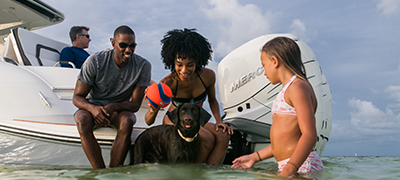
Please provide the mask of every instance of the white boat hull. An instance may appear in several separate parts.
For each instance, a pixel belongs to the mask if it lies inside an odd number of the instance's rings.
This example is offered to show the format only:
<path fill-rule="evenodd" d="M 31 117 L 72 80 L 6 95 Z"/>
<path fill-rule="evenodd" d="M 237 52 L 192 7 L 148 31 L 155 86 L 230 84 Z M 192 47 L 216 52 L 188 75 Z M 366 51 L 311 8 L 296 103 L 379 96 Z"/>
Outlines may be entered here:
<path fill-rule="evenodd" d="M 54 67 L 59 58 L 59 53 L 65 45 L 61 43 L 38 35 L 22 29 L 14 29 L 12 33 L 8 36 L 3 54 L 5 58 L 14 59 L 8 62 L 0 59 L 0 130 L 30 137 L 39 138 L 49 143 L 48 148 L 53 149 L 57 152 L 60 144 L 64 144 L 62 149 L 72 149 L 66 147 L 71 145 L 81 153 L 83 152 L 80 143 L 80 137 L 73 116 L 77 109 L 72 103 L 72 97 L 79 69 Z M 116 129 L 103 127 L 95 130 L 94 135 L 105 151 L 109 151 L 110 148 L 116 135 Z M 136 113 L 137 121 L 133 128 L 132 138 L 132 144 L 140 133 L 149 127 L 144 120 L 144 116 L 148 109 L 147 103 L 143 102 L 140 110 Z M 19 158 L 15 158 L 15 163 L 27 163 L 32 164 L 49 163 L 36 158 L 34 158 L 29 161 L 20 162 Z M 154 125 L 161 124 L 164 113 L 160 112 L 158 117 Z M 35 153 L 38 157 L 47 157 L 50 153 L 47 151 Z M 82 165 L 81 161 L 77 161 L 71 160 L 72 164 L 68 165 Z M 65 165 L 65 162 L 54 161 L 50 164 L 61 164 Z M 52 156 L 57 159 L 64 154 L 64 152 L 59 154 Z M 89 163 L 84 155 L 83 161 L 83 165 Z M 37 50 L 38 44 L 41 47 L 51 47 Z M 104 155 L 109 157 L 109 152 L 104 153 Z M 12 161 L 7 161 L 7 163 L 12 163 Z"/>

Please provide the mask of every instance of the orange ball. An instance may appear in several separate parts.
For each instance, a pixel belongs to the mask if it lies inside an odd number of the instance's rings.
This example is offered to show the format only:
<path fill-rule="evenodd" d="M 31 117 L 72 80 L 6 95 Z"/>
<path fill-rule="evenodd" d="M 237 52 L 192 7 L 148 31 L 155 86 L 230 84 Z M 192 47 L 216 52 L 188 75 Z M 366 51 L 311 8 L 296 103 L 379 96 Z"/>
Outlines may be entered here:
<path fill-rule="evenodd" d="M 160 83 L 157 84 L 155 83 L 151 85 L 147 88 L 146 99 L 150 105 L 154 108 L 158 108 L 159 107 L 163 108 L 169 105 L 171 101 L 172 93 L 172 92 L 168 85 L 165 84 L 160 82 Z"/>

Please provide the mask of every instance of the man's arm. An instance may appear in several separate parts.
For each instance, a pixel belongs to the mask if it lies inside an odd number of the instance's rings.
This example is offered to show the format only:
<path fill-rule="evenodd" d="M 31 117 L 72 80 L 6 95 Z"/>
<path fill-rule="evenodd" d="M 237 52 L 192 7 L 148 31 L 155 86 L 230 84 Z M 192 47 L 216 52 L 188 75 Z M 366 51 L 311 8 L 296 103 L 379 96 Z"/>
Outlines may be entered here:
<path fill-rule="evenodd" d="M 110 115 L 106 115 L 103 109 L 103 107 L 94 105 L 89 102 L 86 98 L 91 89 L 91 86 L 86 84 L 79 80 L 77 80 L 73 96 L 73 103 L 77 108 L 89 111 L 92 115 L 96 124 L 108 126 L 110 125 L 109 116 Z"/>
<path fill-rule="evenodd" d="M 105 106 L 104 108 L 110 115 L 115 111 L 119 112 L 122 111 L 129 111 L 133 113 L 137 112 L 139 109 L 142 103 L 144 96 L 146 87 L 144 86 L 135 86 L 135 87 L 132 93 L 132 97 L 130 101 L 126 101 L 121 103 L 111 103 Z"/>

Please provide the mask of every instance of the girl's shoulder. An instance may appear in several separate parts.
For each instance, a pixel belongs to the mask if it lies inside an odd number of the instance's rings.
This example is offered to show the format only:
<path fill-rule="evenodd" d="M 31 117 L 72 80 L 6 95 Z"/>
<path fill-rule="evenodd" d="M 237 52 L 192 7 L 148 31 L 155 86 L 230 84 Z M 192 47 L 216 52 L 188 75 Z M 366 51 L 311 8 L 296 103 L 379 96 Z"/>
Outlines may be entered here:
<path fill-rule="evenodd" d="M 308 82 L 298 78 L 296 78 L 288 88 L 287 92 L 291 94 L 295 94 L 299 95 L 300 94 L 307 94 L 312 93 L 313 95 L 313 90 L 311 84 Z"/>
<path fill-rule="evenodd" d="M 291 85 L 290 85 L 285 93 L 285 98 L 288 97 L 290 102 L 294 99 L 291 98 L 300 99 L 310 99 L 313 104 L 317 103 L 316 102 L 316 97 L 313 89 L 310 83 L 306 81 L 299 79 L 295 79 L 297 80 L 293 81 Z"/>

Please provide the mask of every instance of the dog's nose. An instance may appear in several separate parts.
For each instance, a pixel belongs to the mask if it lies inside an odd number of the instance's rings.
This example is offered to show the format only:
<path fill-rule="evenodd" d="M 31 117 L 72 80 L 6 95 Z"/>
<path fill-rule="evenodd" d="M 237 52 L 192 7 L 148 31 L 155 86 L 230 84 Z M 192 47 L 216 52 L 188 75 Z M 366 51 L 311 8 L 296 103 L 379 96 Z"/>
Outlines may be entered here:
<path fill-rule="evenodd" d="M 188 122 L 192 121 L 192 118 L 188 117 L 185 117 L 184 120 L 184 122 Z"/>

